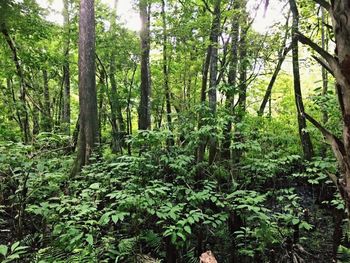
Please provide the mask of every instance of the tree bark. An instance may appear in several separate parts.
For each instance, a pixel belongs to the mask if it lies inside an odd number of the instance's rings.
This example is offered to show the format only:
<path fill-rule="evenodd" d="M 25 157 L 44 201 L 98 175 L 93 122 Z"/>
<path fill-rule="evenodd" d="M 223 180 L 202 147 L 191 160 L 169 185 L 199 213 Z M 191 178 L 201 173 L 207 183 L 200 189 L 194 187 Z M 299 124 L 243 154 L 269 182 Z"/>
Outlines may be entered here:
<path fill-rule="evenodd" d="M 292 41 L 292 59 L 293 67 L 294 87 L 295 101 L 297 109 L 297 113 L 299 133 L 301 141 L 304 157 L 307 160 L 311 160 L 313 153 L 313 147 L 309 133 L 306 129 L 307 127 L 305 118 L 302 114 L 304 111 L 304 106 L 302 96 L 300 80 L 299 63 L 298 44 L 298 40 L 295 34 L 298 30 L 299 24 L 299 14 L 295 0 L 289 0 L 290 8 L 293 15 L 292 36 L 293 34 Z"/>
<path fill-rule="evenodd" d="M 212 24 L 212 28 L 210 40 L 212 48 L 211 52 L 210 65 L 210 85 L 208 93 L 209 105 L 212 117 L 213 123 L 212 122 L 213 127 L 215 126 L 217 102 L 217 83 L 218 61 L 218 50 L 220 29 L 221 9 L 220 11 L 221 0 L 215 0 L 214 5 L 214 15 Z M 209 141 L 210 145 L 209 150 L 209 164 L 212 164 L 216 157 L 217 149 L 216 133 L 216 129 L 214 129 L 210 137 Z"/>
<path fill-rule="evenodd" d="M 81 168 L 85 165 L 89 163 L 90 156 L 95 148 L 98 141 L 98 124 L 97 103 L 97 99 L 95 77 L 95 27 L 94 4 L 94 0 L 81 0 L 80 5 L 79 34 L 79 59 L 78 63 L 79 71 L 79 94 L 80 116 L 80 124 L 78 148 L 75 166 L 73 170 L 73 174 L 80 172 Z"/>
<path fill-rule="evenodd" d="M 237 76 L 238 54 L 239 27 L 239 21 L 238 17 L 232 17 L 231 43 L 230 60 L 229 69 L 228 82 L 230 89 L 226 94 L 226 107 L 229 113 L 229 119 L 225 125 L 223 133 L 224 137 L 223 141 L 221 157 L 226 160 L 231 160 L 231 139 L 232 123 L 232 119 L 234 111 L 234 96 L 236 88 L 237 82 Z M 235 10 L 240 7 L 236 4 Z M 233 2 L 237 4 L 237 1 Z"/>
<path fill-rule="evenodd" d="M 109 76 L 111 87 L 111 93 L 109 101 L 110 101 L 111 115 L 112 137 L 112 150 L 114 153 L 122 151 L 122 143 L 125 132 L 125 125 L 122 113 L 122 110 L 117 89 L 117 84 L 115 74 L 116 76 L 116 50 L 113 48 L 110 55 L 110 59 Z M 116 14 L 117 10 L 116 9 L 118 0 L 114 2 L 114 13 L 112 17 L 111 24 L 111 34 L 116 38 L 115 31 L 117 30 L 116 25 Z"/>
<path fill-rule="evenodd" d="M 27 93 L 25 79 L 24 80 L 24 75 L 18 54 L 18 52 L 17 48 L 6 27 L 4 23 L 0 26 L 1 28 L 1 32 L 5 39 L 12 53 L 13 57 L 13 61 L 15 65 L 16 69 L 16 73 L 19 79 L 20 87 L 20 97 L 19 97 L 21 104 L 19 108 L 20 116 L 20 120 L 21 128 L 20 126 L 23 136 L 23 142 L 27 144 L 30 140 L 30 130 L 28 110 L 27 108 L 26 93 Z"/>
<path fill-rule="evenodd" d="M 325 26 L 326 20 L 326 15 L 325 11 L 323 7 L 321 7 L 321 43 L 322 49 L 323 49 L 327 51 L 328 49 L 328 40 L 326 36 Z M 323 67 L 321 68 L 322 72 L 322 95 L 326 98 L 328 90 L 328 73 L 326 68 Z M 326 108 L 325 105 L 322 109 L 322 121 L 324 125 L 328 122 L 328 113 Z M 321 147 L 321 156 L 325 157 L 326 155 L 327 148 L 325 144 L 324 143 Z"/>
<path fill-rule="evenodd" d="M 246 36 L 246 32 L 242 32 L 242 30 L 247 31 L 249 26 L 247 22 L 247 15 L 248 14 L 244 13 L 242 19 L 241 31 L 239 43 L 239 77 L 238 94 L 238 98 L 234 121 L 236 125 L 234 133 L 234 142 L 239 143 L 243 143 L 243 138 L 242 129 L 239 124 L 243 121 L 244 116 L 246 112 L 246 101 L 247 95 L 246 97 L 247 87 L 247 69 L 248 65 L 247 50 Z M 232 155 L 232 164 L 238 164 L 242 155 L 242 150 L 236 149 Z"/>
<path fill-rule="evenodd" d="M 166 115 L 168 128 L 171 132 L 173 131 L 171 111 L 171 99 L 170 95 L 169 76 L 169 65 L 167 48 L 168 44 L 167 26 L 167 22 L 165 8 L 165 4 L 166 6 L 165 0 L 162 0 L 162 10 L 161 10 L 163 26 L 163 77 L 166 106 Z M 174 139 L 172 134 L 167 141 L 168 146 L 172 146 L 174 143 Z"/>
<path fill-rule="evenodd" d="M 146 130 L 151 128 L 151 114 L 150 95 L 151 91 L 150 68 L 149 64 L 150 44 L 150 3 L 146 0 L 139 0 L 139 7 L 141 22 L 141 32 L 140 30 L 141 45 L 141 94 L 139 110 L 139 121 L 138 119 L 139 130 Z"/>
<path fill-rule="evenodd" d="M 63 83 L 64 87 L 63 98 L 63 117 L 62 115 L 63 128 L 66 134 L 70 135 L 70 123 L 71 119 L 70 98 L 70 65 L 69 61 L 70 41 L 70 28 L 69 5 L 69 0 L 64 0 L 63 3 L 64 8 L 63 9 L 63 14 L 64 22 L 63 26 L 64 34 L 64 53 L 63 76 Z"/>
<path fill-rule="evenodd" d="M 42 122 L 43 130 L 47 132 L 50 132 L 52 129 L 51 107 L 50 98 L 49 88 L 48 79 L 47 70 L 44 70 L 42 71 L 43 75 L 43 85 L 44 105 L 44 114 L 42 114 L 42 118 L 43 118 Z"/>

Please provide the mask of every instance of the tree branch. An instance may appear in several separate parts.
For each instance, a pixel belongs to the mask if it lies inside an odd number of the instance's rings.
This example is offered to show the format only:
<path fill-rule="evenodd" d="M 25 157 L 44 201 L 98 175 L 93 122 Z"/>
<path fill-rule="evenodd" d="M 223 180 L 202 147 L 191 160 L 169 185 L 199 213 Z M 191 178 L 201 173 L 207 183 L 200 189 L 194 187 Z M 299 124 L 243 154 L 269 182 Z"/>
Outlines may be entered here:
<path fill-rule="evenodd" d="M 310 47 L 320 55 L 330 64 L 331 60 L 333 62 L 335 59 L 332 55 L 322 48 L 315 43 L 309 38 L 304 35 L 300 32 L 298 32 L 300 31 L 296 32 L 296 36 L 300 42 L 309 46 Z"/>
<path fill-rule="evenodd" d="M 206 8 L 210 13 L 214 15 L 214 13 L 211 9 L 206 1 L 207 0 L 202 0 L 202 1 L 204 4 Z"/>
<path fill-rule="evenodd" d="M 331 6 L 326 0 L 314 0 L 314 2 L 315 2 L 324 8 L 328 11 L 330 10 Z"/>
<path fill-rule="evenodd" d="M 314 55 L 311 56 L 323 67 L 333 76 L 334 76 L 334 74 L 332 70 L 327 63 L 327 62 L 318 57 Z"/>
<path fill-rule="evenodd" d="M 333 134 L 325 128 L 316 120 L 305 112 L 300 113 L 317 128 L 318 128 L 328 142 L 329 142 L 336 157 L 340 166 L 344 168 L 344 164 L 345 148 L 343 142 Z"/>
<path fill-rule="evenodd" d="M 301 33 L 300 32 L 296 32 L 296 36 L 300 42 L 309 46 L 310 47 L 325 59 L 333 73 L 334 76 L 339 84 L 343 87 L 347 87 L 349 84 L 347 79 L 344 75 L 340 66 L 338 60 L 329 53 L 315 43 L 310 39 Z"/>

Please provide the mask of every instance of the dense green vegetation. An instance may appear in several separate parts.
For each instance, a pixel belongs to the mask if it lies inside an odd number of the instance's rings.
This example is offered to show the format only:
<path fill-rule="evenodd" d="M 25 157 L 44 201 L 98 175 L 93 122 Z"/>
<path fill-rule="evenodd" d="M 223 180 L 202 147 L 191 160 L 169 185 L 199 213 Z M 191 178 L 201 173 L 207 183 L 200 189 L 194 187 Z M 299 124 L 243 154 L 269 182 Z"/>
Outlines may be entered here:
<path fill-rule="evenodd" d="M 350 248 L 348 224 L 350 197 L 350 26 L 350 8 L 345 0 L 282 0 L 278 1 L 214 0 L 139 0 L 133 1 L 142 23 L 139 33 L 128 29 L 116 14 L 117 0 L 112 8 L 98 0 L 63 0 L 62 25 L 50 22 L 46 19 L 49 12 L 33 0 L 1 0 L 0 8 L 0 262 L 199 262 L 201 254 L 210 250 L 218 262 L 350 262 Z M 285 19 L 270 27 L 265 35 L 255 29 L 256 12 L 263 10 L 269 17 L 271 5 L 280 6 Z"/>

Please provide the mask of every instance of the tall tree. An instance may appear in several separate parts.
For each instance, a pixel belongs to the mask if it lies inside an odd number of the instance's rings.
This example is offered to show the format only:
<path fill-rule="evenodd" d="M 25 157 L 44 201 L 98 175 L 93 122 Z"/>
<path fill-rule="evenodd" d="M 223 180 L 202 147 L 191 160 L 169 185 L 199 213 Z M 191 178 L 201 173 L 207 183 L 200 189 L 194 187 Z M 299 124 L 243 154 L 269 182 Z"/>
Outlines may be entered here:
<path fill-rule="evenodd" d="M 247 71 L 249 60 L 247 56 L 247 42 L 246 35 L 250 27 L 250 24 L 248 24 L 248 15 L 246 9 L 246 3 L 245 0 L 242 6 L 241 29 L 239 43 L 239 51 L 238 49 L 239 63 L 238 70 L 239 76 L 237 89 L 238 93 L 237 105 L 235 109 L 234 120 L 235 125 L 234 138 L 233 138 L 235 143 L 243 143 L 243 137 L 242 130 L 240 124 L 243 120 L 246 113 L 247 87 Z M 243 152 L 241 149 L 236 149 L 232 155 L 232 160 L 234 164 L 240 163 L 240 159 Z"/>
<path fill-rule="evenodd" d="M 217 100 L 217 83 L 218 61 L 218 50 L 220 30 L 220 26 L 221 10 L 220 11 L 221 0 L 215 0 L 214 5 L 213 19 L 210 40 L 211 44 L 210 67 L 210 83 L 208 92 L 209 106 L 213 120 L 216 116 Z M 212 134 L 210 138 L 209 157 L 209 164 L 213 163 L 216 155 L 217 149 L 216 135 Z"/>
<path fill-rule="evenodd" d="M 63 14 L 64 22 L 63 26 L 64 32 L 64 40 L 63 49 L 64 54 L 63 73 L 63 84 L 64 88 L 63 97 L 63 114 L 62 119 L 64 127 L 64 131 L 68 134 L 70 134 L 71 109 L 70 108 L 70 65 L 69 61 L 70 43 L 70 27 L 69 4 L 69 0 L 63 0 Z"/>
<path fill-rule="evenodd" d="M 238 7 L 239 9 L 238 1 L 234 1 L 234 10 L 235 12 L 232 18 L 231 27 L 231 38 L 230 59 L 228 77 L 228 84 L 230 88 L 226 93 L 226 107 L 229 113 L 229 119 L 225 125 L 223 133 L 224 137 L 223 141 L 221 157 L 226 160 L 229 160 L 231 157 L 231 140 L 232 122 L 232 118 L 234 111 L 234 96 L 235 92 L 237 83 L 237 76 L 238 54 L 239 27 L 239 16 L 237 15 Z"/>
<path fill-rule="evenodd" d="M 139 117 L 138 122 L 139 130 L 146 130 L 151 128 L 151 113 L 150 96 L 151 90 L 150 67 L 149 63 L 150 55 L 150 4 L 148 0 L 139 0 L 139 9 L 141 21 L 141 29 L 140 33 L 141 45 L 141 81 L 140 94 L 141 94 L 139 110 Z"/>
<path fill-rule="evenodd" d="M 163 26 L 163 77 L 164 87 L 166 106 L 166 117 L 169 130 L 172 131 L 173 129 L 172 125 L 171 106 L 170 90 L 169 81 L 169 72 L 168 51 L 168 47 L 167 49 L 168 43 L 167 22 L 165 9 L 166 5 L 165 0 L 162 0 L 162 10 L 161 10 Z M 174 142 L 172 137 L 167 141 L 168 145 L 172 145 Z"/>
<path fill-rule="evenodd" d="M 0 26 L 1 32 L 4 37 L 6 42 L 12 53 L 12 58 L 15 65 L 16 71 L 17 76 L 19 80 L 20 94 L 19 98 L 21 103 L 19 107 L 19 113 L 20 113 L 18 121 L 23 135 L 23 142 L 27 144 L 30 140 L 30 131 L 29 118 L 27 102 L 27 90 L 25 78 L 23 69 L 20 60 L 17 47 L 6 26 L 4 21 Z"/>
<path fill-rule="evenodd" d="M 340 168 L 341 177 L 330 174 L 329 175 L 332 180 L 338 188 L 349 212 L 350 206 L 350 18 L 350 7 L 347 0 L 333 0 L 330 5 L 326 0 L 313 0 L 327 10 L 332 22 L 332 26 L 336 44 L 335 57 L 300 32 L 296 32 L 296 37 L 300 42 L 309 46 L 322 57 L 316 59 L 323 67 L 335 77 L 339 104 L 343 122 L 343 129 L 342 140 L 326 129 L 316 120 L 305 112 L 303 114 L 307 119 L 319 129 L 331 146 Z M 347 216 L 350 217 L 350 212 Z"/>
<path fill-rule="evenodd" d="M 46 69 L 45 69 L 42 71 L 43 75 L 43 85 L 44 105 L 44 112 L 42 115 L 42 124 L 44 131 L 51 131 L 52 129 L 52 123 L 50 99 L 49 87 L 48 78 L 48 74 Z"/>
<path fill-rule="evenodd" d="M 258 111 L 258 115 L 261 116 L 263 115 L 265 108 L 269 100 L 270 103 L 271 101 L 271 97 L 272 89 L 279 73 L 282 67 L 283 61 L 284 63 L 285 58 L 291 49 L 293 47 L 290 45 L 286 46 L 287 41 L 288 37 L 289 27 L 288 29 L 289 17 L 289 13 L 286 21 L 284 38 L 282 39 L 282 44 L 278 52 L 278 61 L 270 81 L 267 88 L 262 102 L 260 107 Z"/>
<path fill-rule="evenodd" d="M 89 163 L 89 159 L 98 141 L 98 125 L 97 102 L 97 98 L 95 78 L 95 27 L 94 4 L 94 0 L 81 0 L 80 5 L 79 32 L 79 56 L 78 60 L 79 74 L 79 94 L 80 116 L 80 125 L 78 146 L 76 163 L 72 174 L 79 172 L 83 166 Z"/>
<path fill-rule="evenodd" d="M 110 99 L 111 115 L 112 137 L 112 148 L 113 152 L 117 152 L 122 150 L 122 138 L 125 131 L 125 124 L 123 118 L 118 91 L 117 92 L 116 69 L 116 49 L 112 48 L 110 55 L 109 76 L 111 86 Z M 115 0 L 114 3 L 113 13 L 111 17 L 111 25 L 110 29 L 112 36 L 116 38 L 117 24 L 116 26 L 118 0 Z"/>
<path fill-rule="evenodd" d="M 299 63 L 298 44 L 298 40 L 295 33 L 298 31 L 299 23 L 299 14 L 297 6 L 295 0 L 289 0 L 290 8 L 293 15 L 292 34 L 293 35 L 292 40 L 292 59 L 293 69 L 294 87 L 295 101 L 297 109 L 297 113 L 299 133 L 305 160 L 311 160 L 313 153 L 313 147 L 310 136 L 306 128 L 307 127 L 305 117 L 302 113 L 304 112 L 304 106 L 302 96 L 300 80 Z"/>

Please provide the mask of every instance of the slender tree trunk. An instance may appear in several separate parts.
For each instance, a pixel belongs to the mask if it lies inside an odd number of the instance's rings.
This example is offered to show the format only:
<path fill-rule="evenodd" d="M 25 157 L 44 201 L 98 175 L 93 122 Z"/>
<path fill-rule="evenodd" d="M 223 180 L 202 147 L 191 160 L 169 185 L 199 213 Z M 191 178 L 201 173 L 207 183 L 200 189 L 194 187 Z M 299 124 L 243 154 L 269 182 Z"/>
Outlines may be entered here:
<path fill-rule="evenodd" d="M 237 82 L 237 75 L 238 53 L 239 26 L 239 20 L 236 16 L 232 18 L 231 42 L 231 48 L 228 82 L 230 89 L 226 94 L 226 107 L 229 113 L 229 119 L 225 125 L 223 133 L 224 136 L 222 148 L 222 158 L 226 160 L 231 160 L 231 148 L 230 150 L 231 142 L 232 119 L 234 108 L 234 96 L 236 88 Z M 235 10 L 239 7 L 236 6 Z"/>
<path fill-rule="evenodd" d="M 287 55 L 292 48 L 292 46 L 290 45 L 286 46 L 286 44 L 288 36 L 289 26 L 288 28 L 289 20 L 289 13 L 287 18 L 286 25 L 285 24 L 286 29 L 283 41 L 282 40 L 282 45 L 278 53 L 278 62 L 275 69 L 267 88 L 262 102 L 257 115 L 261 116 L 265 113 L 264 112 L 267 102 L 271 103 L 271 94 L 273 86 L 281 69 L 283 63 Z"/>
<path fill-rule="evenodd" d="M 91 155 L 98 141 L 98 125 L 97 102 L 97 98 L 95 78 L 95 27 L 94 4 L 94 0 L 81 0 L 80 5 L 79 34 L 79 59 L 78 63 L 79 69 L 79 94 L 80 116 L 80 126 L 78 148 L 77 157 L 73 173 L 74 174 L 78 173 L 84 165 L 88 164 Z"/>
<path fill-rule="evenodd" d="M 42 71 L 43 75 L 43 85 L 44 105 L 44 114 L 42 114 L 42 122 L 43 130 L 47 132 L 51 131 L 52 129 L 51 107 L 50 98 L 49 88 L 48 79 L 47 70 L 44 70 Z"/>
<path fill-rule="evenodd" d="M 20 87 L 20 97 L 19 97 L 21 104 L 19 110 L 21 117 L 20 123 L 22 124 L 21 127 L 20 126 L 23 136 L 23 142 L 27 144 L 30 140 L 30 132 L 29 117 L 27 108 L 26 93 L 27 93 L 25 80 L 24 78 L 24 74 L 21 66 L 19 56 L 18 58 L 18 53 L 17 48 L 6 27 L 3 23 L 1 26 L 0 24 L 1 30 L 1 32 L 5 39 L 12 53 L 13 57 L 13 61 L 15 65 L 16 69 L 16 73 L 19 79 Z"/>
<path fill-rule="evenodd" d="M 202 74 L 201 96 L 201 106 L 203 107 L 205 106 L 207 90 L 207 86 L 209 70 L 211 54 L 212 46 L 210 43 L 207 49 L 205 60 L 203 65 Z M 204 137 L 206 136 L 199 136 L 201 137 L 199 140 L 199 144 L 196 155 L 197 163 L 201 163 L 204 159 L 205 151 L 207 140 L 208 139 Z M 203 109 L 202 109 L 199 114 L 198 125 L 198 130 L 200 130 L 204 123 L 203 120 Z"/>
<path fill-rule="evenodd" d="M 69 5 L 69 0 L 64 0 L 63 3 L 64 8 L 63 9 L 63 14 L 64 22 L 63 26 L 64 32 L 64 53 L 63 76 L 63 84 L 64 88 L 63 97 L 63 112 L 62 121 L 64 126 L 63 128 L 66 134 L 70 135 L 71 110 L 70 107 L 70 65 L 69 61 L 70 41 L 70 28 Z"/>
<path fill-rule="evenodd" d="M 101 69 L 98 85 L 97 83 L 97 88 L 96 92 L 98 93 L 98 116 L 99 138 L 98 142 L 101 143 L 102 143 L 102 137 L 103 121 L 104 117 L 103 106 L 104 98 L 105 84 L 106 86 L 105 79 L 106 79 L 105 72 L 102 70 Z"/>
<path fill-rule="evenodd" d="M 166 115 L 168 128 L 172 133 L 173 129 L 172 124 L 171 100 L 170 96 L 169 77 L 169 67 L 168 56 L 167 47 L 168 43 L 167 28 L 167 22 L 165 8 L 165 4 L 166 6 L 165 0 L 162 0 L 162 11 L 163 33 L 163 70 L 164 88 L 166 104 Z M 174 144 L 174 140 L 172 134 L 167 141 L 168 146 L 172 146 Z"/>
<path fill-rule="evenodd" d="M 142 27 L 140 32 L 141 42 L 141 94 L 139 110 L 139 121 L 138 119 L 139 130 L 146 130 L 151 128 L 151 114 L 150 95 L 151 91 L 150 68 L 149 64 L 150 42 L 150 3 L 146 0 L 139 0 L 139 7 L 141 22 Z"/>
<path fill-rule="evenodd" d="M 235 118 L 234 123 L 235 121 L 234 142 L 237 143 L 243 143 L 244 137 L 243 139 L 242 129 L 239 124 L 243 121 L 246 111 L 246 101 L 247 95 L 246 97 L 247 87 L 247 70 L 248 64 L 247 53 L 246 32 L 242 32 L 242 30 L 248 30 L 247 19 L 247 15 L 245 12 L 242 17 L 241 31 L 239 43 L 239 77 L 238 94 L 238 98 L 237 105 L 235 111 Z M 232 155 L 232 164 L 239 164 L 243 151 L 239 149 L 236 149 Z"/>
<path fill-rule="evenodd" d="M 10 78 L 7 78 L 7 90 L 10 91 L 14 107 L 15 111 L 14 117 L 16 121 L 19 125 L 19 127 L 22 127 L 20 112 L 17 106 L 17 100 L 16 98 L 14 89 L 12 81 Z"/>
<path fill-rule="evenodd" d="M 326 16 L 325 11 L 323 7 L 321 7 L 321 41 L 322 49 L 326 50 L 327 52 L 328 48 L 328 41 L 326 35 L 325 25 L 326 21 Z M 327 70 L 323 67 L 322 68 L 322 96 L 326 97 L 327 96 L 328 88 L 328 74 Z M 322 111 L 322 121 L 324 125 L 328 122 L 328 114 L 327 110 L 325 106 L 323 106 Z M 324 143 L 321 147 L 321 156 L 326 157 L 327 147 Z"/>
<path fill-rule="evenodd" d="M 218 49 L 219 41 L 220 27 L 221 9 L 220 11 L 221 0 L 215 0 L 214 9 L 214 16 L 212 24 L 211 41 L 212 49 L 211 53 L 210 66 L 210 87 L 208 92 L 209 106 L 213 120 L 212 126 L 215 126 L 216 120 L 217 96 L 217 83 L 218 61 Z M 212 134 L 209 139 L 210 143 L 209 154 L 209 164 L 213 163 L 216 157 L 217 150 L 217 146 L 216 135 Z M 216 133 L 216 129 L 214 129 L 212 133 Z"/>
<path fill-rule="evenodd" d="M 293 66 L 294 86 L 295 100 L 297 108 L 298 121 L 299 133 L 305 160 L 311 160 L 313 153 L 313 148 L 311 140 L 310 135 L 307 130 L 306 122 L 305 117 L 301 114 L 304 112 L 304 108 L 301 89 L 300 80 L 299 64 L 298 45 L 298 40 L 295 34 L 298 30 L 299 24 L 299 14 L 295 0 L 289 0 L 291 10 L 293 15 L 293 19 L 292 34 L 293 35 L 292 42 L 292 52 Z"/>

